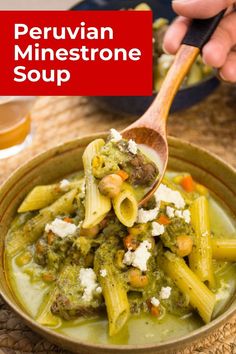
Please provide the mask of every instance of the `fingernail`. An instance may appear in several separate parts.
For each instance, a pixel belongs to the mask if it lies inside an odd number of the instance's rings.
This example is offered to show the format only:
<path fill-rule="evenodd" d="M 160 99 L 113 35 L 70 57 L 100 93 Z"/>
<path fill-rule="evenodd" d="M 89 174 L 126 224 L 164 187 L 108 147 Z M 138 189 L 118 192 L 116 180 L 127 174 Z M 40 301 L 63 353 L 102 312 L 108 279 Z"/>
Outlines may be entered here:
<path fill-rule="evenodd" d="M 170 51 L 169 53 L 168 51 L 165 47 L 163 43 L 162 48 L 163 52 L 166 54 L 170 55 Z"/>
<path fill-rule="evenodd" d="M 230 81 L 226 79 L 221 71 L 218 71 L 218 75 L 220 79 L 226 82 Z"/>

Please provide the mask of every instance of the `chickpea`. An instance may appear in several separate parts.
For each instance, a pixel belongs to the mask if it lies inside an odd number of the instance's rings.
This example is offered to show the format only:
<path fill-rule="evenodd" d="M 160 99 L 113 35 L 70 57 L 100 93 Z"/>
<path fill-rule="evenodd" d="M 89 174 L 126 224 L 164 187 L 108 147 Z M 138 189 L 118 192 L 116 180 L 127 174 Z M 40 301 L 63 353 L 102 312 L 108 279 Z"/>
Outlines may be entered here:
<path fill-rule="evenodd" d="M 193 241 L 191 237 L 187 235 L 182 235 L 178 236 L 176 241 L 177 247 L 177 249 L 176 254 L 181 257 L 184 257 L 190 254 L 192 250 L 193 245 Z"/>
<path fill-rule="evenodd" d="M 89 238 L 93 238 L 96 237 L 100 230 L 99 225 L 97 225 L 91 228 L 81 228 L 80 233 L 81 235 Z"/>
<path fill-rule="evenodd" d="M 101 193 L 102 194 L 109 197 L 109 198 L 113 198 L 117 196 L 121 191 L 121 187 L 123 182 L 122 178 L 120 176 L 116 174 L 111 174 L 102 178 L 98 185 L 99 190 Z"/>
<path fill-rule="evenodd" d="M 128 272 L 128 280 L 131 286 L 137 288 L 144 288 L 148 283 L 148 279 L 146 275 L 142 275 L 141 271 L 139 269 L 135 268 L 131 268 Z"/>

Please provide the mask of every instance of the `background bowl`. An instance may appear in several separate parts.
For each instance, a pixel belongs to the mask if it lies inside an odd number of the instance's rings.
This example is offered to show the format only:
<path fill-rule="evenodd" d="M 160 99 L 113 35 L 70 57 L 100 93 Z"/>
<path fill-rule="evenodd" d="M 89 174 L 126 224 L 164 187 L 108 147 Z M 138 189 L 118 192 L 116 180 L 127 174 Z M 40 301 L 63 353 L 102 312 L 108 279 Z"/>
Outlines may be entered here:
<path fill-rule="evenodd" d="M 95 0 L 84 0 L 72 8 L 72 10 L 118 10 L 122 8 L 128 9 L 129 8 L 133 8 L 140 3 L 145 2 L 153 9 L 154 18 L 164 17 L 171 21 L 175 18 L 176 15 L 172 9 L 170 0 Z M 92 97 L 90 98 L 102 108 L 109 111 L 117 113 L 136 115 L 140 116 L 145 112 L 152 102 L 156 95 L 151 96 L 106 96 Z M 185 109 L 199 102 L 209 95 L 219 84 L 219 80 L 214 76 L 210 76 L 199 83 L 188 87 L 180 89 L 175 98 L 170 111 L 173 112 L 183 109 Z"/>
<path fill-rule="evenodd" d="M 0 293 L 13 310 L 25 321 L 27 325 L 52 342 L 75 352 L 82 354 L 141 354 L 173 353 L 194 341 L 199 340 L 210 333 L 211 331 L 227 321 L 236 311 L 236 300 L 235 296 L 231 303 L 224 313 L 210 323 L 190 333 L 184 337 L 154 345 L 140 345 L 136 346 L 132 345 L 117 346 L 113 345 L 94 345 L 78 341 L 74 339 L 64 336 L 38 324 L 23 310 L 10 288 L 5 275 L 4 262 L 4 239 L 18 207 L 29 191 L 35 186 L 39 184 L 47 184 L 59 179 L 82 168 L 82 154 L 84 149 L 91 140 L 103 136 L 100 134 L 74 140 L 51 149 L 43 154 L 39 155 L 16 171 L 0 189 Z M 196 180 L 210 188 L 224 203 L 229 212 L 236 216 L 236 171 L 222 161 L 207 152 L 189 143 L 173 138 L 169 138 L 170 157 L 169 162 L 169 168 L 177 170 L 190 172 Z"/>

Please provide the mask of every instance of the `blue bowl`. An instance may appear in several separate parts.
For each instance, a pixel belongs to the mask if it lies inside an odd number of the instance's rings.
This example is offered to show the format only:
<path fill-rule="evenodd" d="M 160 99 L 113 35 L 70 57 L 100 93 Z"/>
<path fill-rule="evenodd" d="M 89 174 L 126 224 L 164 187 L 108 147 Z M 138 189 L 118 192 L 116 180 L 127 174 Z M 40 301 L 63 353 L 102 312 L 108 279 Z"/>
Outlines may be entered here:
<path fill-rule="evenodd" d="M 133 8 L 142 2 L 147 3 L 152 9 L 154 18 L 165 17 L 171 22 L 176 16 L 172 9 L 170 0 L 159 0 L 158 2 L 155 0 L 84 0 L 72 8 L 72 10 L 119 10 L 123 8 L 127 9 L 129 8 Z M 155 98 L 156 94 L 151 95 L 153 96 L 107 96 L 91 97 L 91 100 L 95 101 L 102 109 L 116 113 L 135 115 L 140 116 L 145 112 Z M 210 76 L 199 83 L 185 88 L 181 88 L 174 99 L 171 109 L 171 113 L 188 108 L 196 104 L 208 96 L 219 84 L 219 80 L 214 76 Z"/>

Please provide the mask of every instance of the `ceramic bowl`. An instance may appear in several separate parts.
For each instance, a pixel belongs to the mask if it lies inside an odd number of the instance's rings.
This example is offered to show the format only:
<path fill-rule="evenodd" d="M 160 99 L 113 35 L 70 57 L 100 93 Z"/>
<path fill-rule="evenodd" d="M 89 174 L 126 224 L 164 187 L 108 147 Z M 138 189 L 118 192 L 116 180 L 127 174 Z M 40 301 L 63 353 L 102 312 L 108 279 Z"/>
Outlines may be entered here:
<path fill-rule="evenodd" d="M 65 143 L 46 152 L 37 156 L 16 171 L 2 186 L 0 190 L 0 286 L 0 293 L 4 299 L 15 312 L 24 320 L 27 325 L 50 341 L 69 350 L 82 354 L 141 354 L 173 353 L 178 349 L 182 348 L 196 340 L 200 341 L 205 336 L 228 320 L 236 311 L 236 296 L 232 301 L 224 313 L 210 323 L 188 334 L 187 336 L 166 342 L 148 345 L 140 345 L 136 346 L 132 345 L 97 345 L 86 343 L 64 336 L 38 324 L 25 312 L 17 301 L 8 284 L 5 276 L 4 261 L 4 240 L 9 227 L 18 207 L 29 191 L 36 185 L 50 183 L 82 168 L 82 154 L 85 148 L 90 141 L 99 136 L 94 135 Z M 169 138 L 170 157 L 169 162 L 169 168 L 171 169 L 190 172 L 196 180 L 210 188 L 223 202 L 231 214 L 236 215 L 236 171 L 225 163 L 206 151 L 188 143 L 174 138 Z"/>
<path fill-rule="evenodd" d="M 140 3 L 147 3 L 152 9 L 154 18 L 162 17 L 167 18 L 170 22 L 175 18 L 176 14 L 172 11 L 171 0 L 94 0 L 82 0 L 71 9 L 74 10 L 118 10 L 122 8 L 128 9 L 133 8 Z M 140 116 L 145 112 L 155 98 L 156 94 L 151 95 L 153 96 L 106 96 L 90 97 L 89 99 L 93 101 L 103 109 L 116 113 Z M 213 75 L 212 75 L 198 83 L 188 87 L 179 90 L 173 102 L 171 109 L 171 113 L 191 107 L 201 101 L 214 91 L 214 90 L 219 84 L 219 80 Z"/>

